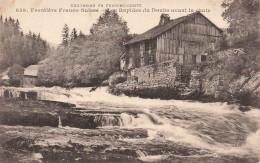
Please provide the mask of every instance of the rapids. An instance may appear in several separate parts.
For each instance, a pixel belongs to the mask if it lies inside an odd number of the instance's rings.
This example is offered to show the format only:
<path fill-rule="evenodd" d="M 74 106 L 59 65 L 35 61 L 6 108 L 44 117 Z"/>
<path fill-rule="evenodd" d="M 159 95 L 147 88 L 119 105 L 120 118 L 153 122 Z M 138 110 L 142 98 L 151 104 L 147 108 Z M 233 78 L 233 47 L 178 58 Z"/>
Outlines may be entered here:
<path fill-rule="evenodd" d="M 98 88 L 94 91 L 90 92 L 90 88 L 76 88 L 69 90 L 58 87 L 51 88 L 33 88 L 28 90 L 38 91 L 38 99 L 65 102 L 76 104 L 77 108 L 82 108 L 81 115 L 94 115 L 94 122 L 98 124 L 98 128 L 90 131 L 93 132 L 114 135 L 119 135 L 109 143 L 110 139 L 106 139 L 94 137 L 95 141 L 100 141 L 111 146 L 104 151 L 114 149 L 125 148 L 135 150 L 139 160 L 149 162 L 158 161 L 173 160 L 177 158 L 180 160 L 184 160 L 189 157 L 194 158 L 219 158 L 220 162 L 224 162 L 227 160 L 230 162 L 236 162 L 238 157 L 242 161 L 255 162 L 259 161 L 260 151 L 260 109 L 252 108 L 246 112 L 241 112 L 238 105 L 233 104 L 229 105 L 226 103 L 203 103 L 196 101 L 163 100 L 157 99 L 144 99 L 136 97 L 116 96 L 108 93 L 106 87 Z M 53 133 L 60 132 L 70 134 L 80 134 L 87 133 L 89 129 L 80 129 L 73 127 L 64 126 L 61 118 L 59 116 L 59 125 L 57 129 L 53 128 Z M 127 136 L 129 131 L 134 133 L 137 132 L 146 132 L 147 136 L 138 135 L 133 137 Z M 59 141 L 58 137 L 57 139 L 52 141 Z M 79 140 L 84 144 L 83 140 Z"/>

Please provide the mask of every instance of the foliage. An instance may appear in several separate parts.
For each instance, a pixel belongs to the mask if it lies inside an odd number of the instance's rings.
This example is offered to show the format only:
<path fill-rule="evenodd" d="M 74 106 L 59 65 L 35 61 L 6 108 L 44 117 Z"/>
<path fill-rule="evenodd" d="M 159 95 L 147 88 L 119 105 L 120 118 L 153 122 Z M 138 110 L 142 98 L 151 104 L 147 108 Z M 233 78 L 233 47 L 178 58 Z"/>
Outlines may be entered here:
<path fill-rule="evenodd" d="M 118 45 L 122 45 L 123 42 L 126 41 L 128 30 L 127 23 L 117 14 L 115 10 L 112 10 L 106 9 L 104 13 L 99 17 L 98 22 L 91 27 L 90 32 L 94 37 L 96 40 L 111 41 L 115 41 L 113 42 L 120 44 Z"/>
<path fill-rule="evenodd" d="M 218 41 L 220 49 L 223 50 L 227 49 L 228 48 L 227 35 L 226 33 L 223 33 L 221 38 L 219 42 Z"/>
<path fill-rule="evenodd" d="M 125 82 L 127 80 L 126 77 L 121 77 L 117 78 L 114 82 L 113 80 L 112 84 L 116 84 Z"/>
<path fill-rule="evenodd" d="M 213 62 L 209 66 L 211 70 L 207 76 L 215 76 L 216 74 L 230 76 L 229 78 L 236 77 L 243 75 L 248 76 L 252 72 L 259 71 L 259 40 L 258 36 L 259 20 L 259 0 L 223 0 L 222 4 L 221 6 L 225 9 L 221 16 L 230 23 L 227 31 L 220 42 L 220 46 L 222 50 L 229 48 L 240 48 L 244 49 L 244 52 L 240 54 L 233 54 L 233 52 L 228 53 L 227 58 L 223 59 L 216 57 Z"/>
<path fill-rule="evenodd" d="M 126 23 L 116 12 L 117 11 L 107 9 L 99 18 L 96 24 L 93 24 L 90 30 L 91 34 L 89 35 L 84 35 L 81 31 L 78 36 L 68 47 L 64 47 L 59 48 L 53 56 L 51 56 L 50 61 L 45 64 L 40 70 L 40 74 L 39 78 L 42 85 L 58 85 L 62 86 L 67 85 L 88 86 L 92 86 L 101 84 L 103 80 L 107 79 L 112 73 L 119 70 L 119 61 L 120 57 L 124 51 L 124 47 L 122 45 L 125 40 L 126 42 L 128 38 L 128 29 Z"/>
<path fill-rule="evenodd" d="M 206 78 L 212 79 L 213 77 L 218 75 L 225 76 L 229 79 L 230 79 L 230 81 L 241 75 L 248 75 L 247 71 L 247 63 L 248 63 L 252 62 L 248 60 L 248 55 L 245 51 L 244 49 L 227 49 L 229 50 L 220 51 L 212 55 L 211 61 L 207 63 L 205 63 L 200 67 L 203 73 L 203 75 Z"/>
<path fill-rule="evenodd" d="M 259 21 L 259 0 L 224 0 L 222 4 L 222 6 L 225 10 L 222 14 L 223 18 L 228 21 L 230 25 L 228 29 L 229 33 L 233 35 L 253 35 L 258 33 Z"/>
<path fill-rule="evenodd" d="M 8 73 L 8 74 L 10 85 L 18 87 L 19 86 L 21 86 L 23 78 L 24 70 L 25 69 L 21 66 L 22 65 L 16 64 L 11 67 L 9 72 Z"/>
<path fill-rule="evenodd" d="M 85 36 L 82 31 L 80 31 L 78 37 L 81 38 L 85 38 Z"/>
<path fill-rule="evenodd" d="M 116 85 L 116 84 L 125 82 L 127 80 L 126 75 L 124 75 L 119 72 L 116 72 L 111 75 L 110 76 L 108 80 L 110 86 L 111 85 Z"/>
<path fill-rule="evenodd" d="M 70 42 L 69 33 L 69 26 L 68 28 L 67 24 L 65 24 L 62 31 L 62 44 L 65 48 L 66 47 L 68 46 Z"/>
<path fill-rule="evenodd" d="M 5 18 L 4 22 L 2 17 L 1 15 L 0 20 L 0 70 L 2 70 L 6 68 L 15 64 L 19 64 L 24 67 L 26 67 L 30 65 L 38 63 L 41 60 L 45 58 L 49 49 L 49 46 L 48 46 L 46 41 L 41 38 L 40 34 L 39 33 L 37 37 L 35 33 L 29 32 L 28 34 L 24 34 L 21 30 L 19 21 L 14 19 L 10 17 L 9 19 Z"/>
<path fill-rule="evenodd" d="M 258 38 L 259 32 L 258 34 L 259 22 L 259 0 L 224 0 L 221 6 L 225 9 L 222 15 L 223 19 L 228 21 L 229 25 L 228 30 L 229 35 L 230 33 L 229 41 L 230 39 L 231 45 L 235 44 L 238 42 L 245 42 L 249 40 L 254 40 Z"/>
<path fill-rule="evenodd" d="M 64 72 L 63 59 L 60 57 L 64 54 L 66 54 L 66 49 L 60 48 L 57 50 L 53 51 L 53 54 L 48 61 L 48 62 L 43 65 L 39 67 L 38 78 L 39 79 L 38 83 L 39 85 L 52 86 L 58 85 L 61 86 L 64 79 L 64 75 L 63 72 Z"/>
<path fill-rule="evenodd" d="M 77 32 L 77 31 L 74 27 L 73 29 L 70 36 L 70 41 L 72 42 L 78 37 Z"/>

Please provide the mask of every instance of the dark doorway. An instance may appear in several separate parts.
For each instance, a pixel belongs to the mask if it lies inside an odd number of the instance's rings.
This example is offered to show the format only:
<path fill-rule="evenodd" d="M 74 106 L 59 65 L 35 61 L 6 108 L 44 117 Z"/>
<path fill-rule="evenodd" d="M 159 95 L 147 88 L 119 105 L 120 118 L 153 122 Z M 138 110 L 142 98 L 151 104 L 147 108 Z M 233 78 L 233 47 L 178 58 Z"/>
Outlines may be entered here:
<path fill-rule="evenodd" d="M 206 60 L 206 55 L 202 55 L 201 58 L 201 62 L 207 61 Z"/>
<path fill-rule="evenodd" d="M 196 62 L 196 55 L 192 55 L 192 63 L 195 64 Z"/>

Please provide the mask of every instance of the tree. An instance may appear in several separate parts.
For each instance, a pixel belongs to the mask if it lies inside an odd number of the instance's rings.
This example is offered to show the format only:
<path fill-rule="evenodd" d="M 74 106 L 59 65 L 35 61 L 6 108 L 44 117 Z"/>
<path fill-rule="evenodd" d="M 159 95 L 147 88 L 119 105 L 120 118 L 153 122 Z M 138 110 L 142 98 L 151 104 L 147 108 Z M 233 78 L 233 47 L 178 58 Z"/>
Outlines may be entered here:
<path fill-rule="evenodd" d="M 67 24 L 65 24 L 62 31 L 62 44 L 65 48 L 66 47 L 68 46 L 70 41 L 69 36 L 69 26 L 68 28 Z"/>
<path fill-rule="evenodd" d="M 28 37 L 32 37 L 32 33 L 31 30 L 29 30 Z"/>
<path fill-rule="evenodd" d="M 79 38 L 70 43 L 70 49 L 59 48 L 55 53 L 50 59 L 51 62 L 46 62 L 41 69 L 39 77 L 40 83 L 47 85 L 58 85 L 62 86 L 66 85 L 89 86 L 99 85 L 102 81 L 106 79 L 113 73 L 119 70 L 119 60 L 122 53 L 124 52 L 123 41 L 127 41 L 128 37 L 128 30 L 127 23 L 117 14 L 115 10 L 111 10 L 107 9 L 99 18 L 97 22 L 91 28 L 91 35 L 84 35 L 81 30 L 78 37 Z"/>
<path fill-rule="evenodd" d="M 85 36 L 81 30 L 80 29 L 79 36 L 81 38 L 85 38 Z"/>
<path fill-rule="evenodd" d="M 21 65 L 17 64 L 16 64 L 11 67 L 9 73 L 8 71 L 8 75 L 10 82 L 11 85 L 14 86 L 18 87 L 21 86 L 23 79 L 24 69 Z"/>
<path fill-rule="evenodd" d="M 0 20 L 0 71 L 15 64 L 19 64 L 24 67 L 26 67 L 32 64 L 36 64 L 41 60 L 45 58 L 49 47 L 46 43 L 42 38 L 38 39 L 35 34 L 30 31 L 29 30 L 29 34 L 23 34 L 23 31 L 21 30 L 19 20 L 16 20 L 10 17 L 9 19 L 5 18 L 5 22 L 3 24 Z M 4 19 L 2 18 L 0 17 L 0 19 Z"/>
<path fill-rule="evenodd" d="M 222 15 L 223 18 L 229 22 L 228 32 L 233 36 L 243 37 L 258 36 L 259 18 L 259 0 L 224 0 L 221 6 L 225 9 Z"/>
<path fill-rule="evenodd" d="M 41 39 L 41 37 L 40 33 L 38 33 L 37 40 L 40 41 Z"/>
<path fill-rule="evenodd" d="M 71 33 L 71 36 L 70 37 L 72 43 L 78 36 L 77 33 L 77 31 L 74 27 Z"/>
<path fill-rule="evenodd" d="M 90 32 L 93 36 L 94 34 L 97 39 L 108 40 L 112 40 L 116 41 L 119 45 L 122 45 L 124 41 L 126 41 L 127 36 L 129 29 L 128 29 L 126 21 L 125 21 L 119 16 L 115 10 L 112 10 L 106 9 L 104 13 L 99 17 L 98 22 L 91 27 Z"/>
<path fill-rule="evenodd" d="M 14 29 L 15 27 L 14 31 L 15 29 L 16 34 L 19 33 L 20 28 L 20 24 L 18 18 L 15 23 Z"/>
<path fill-rule="evenodd" d="M 115 10 L 106 9 L 104 13 L 100 16 L 96 24 L 92 24 L 94 25 L 90 28 L 91 35 L 86 38 L 85 49 L 87 46 L 89 53 L 89 58 L 88 65 L 83 67 L 82 70 L 84 73 L 84 78 L 82 79 L 84 83 L 89 83 L 98 85 L 105 79 L 114 72 L 119 71 L 119 59 L 121 55 L 124 51 L 123 42 L 128 40 L 128 30 L 127 23 L 119 16 Z"/>

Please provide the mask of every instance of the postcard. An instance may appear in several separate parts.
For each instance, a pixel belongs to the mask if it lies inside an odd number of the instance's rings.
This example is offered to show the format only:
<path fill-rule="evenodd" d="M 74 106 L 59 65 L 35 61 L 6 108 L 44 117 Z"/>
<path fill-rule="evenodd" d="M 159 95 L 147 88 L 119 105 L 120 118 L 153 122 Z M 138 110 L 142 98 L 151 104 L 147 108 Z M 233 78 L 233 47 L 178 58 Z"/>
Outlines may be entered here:
<path fill-rule="evenodd" d="M 223 163 L 260 163 L 260 119 L 259 18 L 259 0 L 137 0 L 0 0 L 0 162 L 38 162 L 70 163 L 77 162 L 123 162 Z"/>

